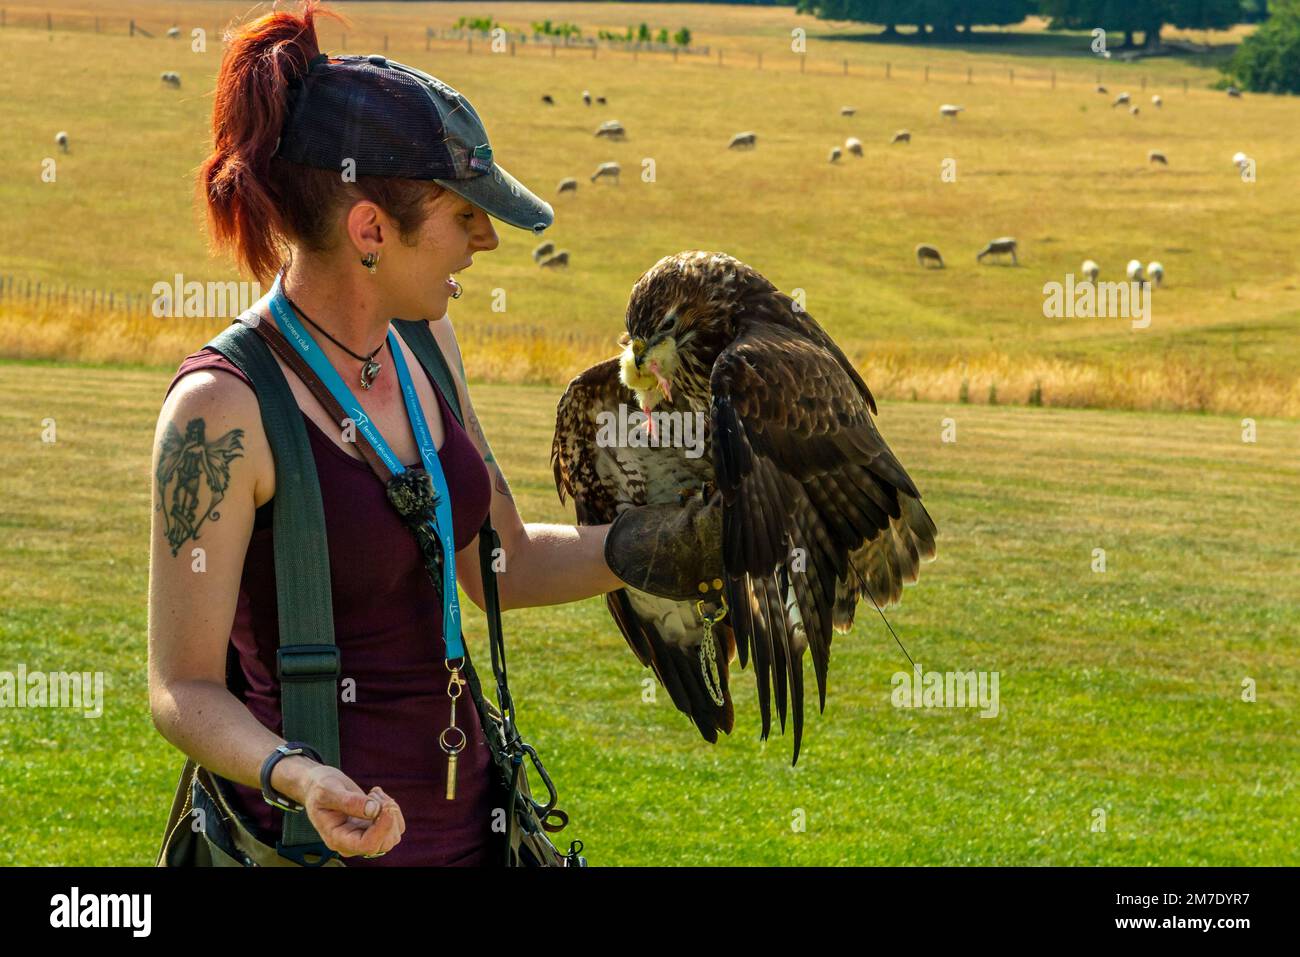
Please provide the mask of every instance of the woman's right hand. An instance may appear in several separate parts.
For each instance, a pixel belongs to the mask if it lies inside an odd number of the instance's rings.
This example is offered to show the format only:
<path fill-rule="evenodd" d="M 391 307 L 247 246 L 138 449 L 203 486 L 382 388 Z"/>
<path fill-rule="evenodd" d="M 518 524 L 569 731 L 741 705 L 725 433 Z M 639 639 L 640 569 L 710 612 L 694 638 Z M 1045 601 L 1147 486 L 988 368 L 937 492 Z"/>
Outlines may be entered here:
<path fill-rule="evenodd" d="M 396 801 L 376 785 L 368 794 L 339 769 L 318 764 L 311 771 L 303 804 L 307 815 L 326 846 L 345 857 L 358 855 L 377 857 L 386 853 L 399 842 L 405 830 L 404 818 Z"/>

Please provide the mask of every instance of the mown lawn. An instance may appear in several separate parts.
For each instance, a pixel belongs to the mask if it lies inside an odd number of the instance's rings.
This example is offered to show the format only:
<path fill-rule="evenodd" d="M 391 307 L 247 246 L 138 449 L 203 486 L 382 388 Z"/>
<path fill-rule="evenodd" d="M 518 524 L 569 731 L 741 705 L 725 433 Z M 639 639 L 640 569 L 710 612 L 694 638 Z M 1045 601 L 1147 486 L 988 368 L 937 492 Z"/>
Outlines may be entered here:
<path fill-rule="evenodd" d="M 851 635 L 836 638 L 826 714 L 810 713 L 799 766 L 789 768 L 789 736 L 760 743 L 750 672 L 736 678 L 737 731 L 714 747 L 707 745 L 661 693 L 654 704 L 642 703 L 642 672 L 596 600 L 507 614 L 511 675 L 523 729 L 544 757 L 593 864 L 1297 864 L 1300 827 L 1300 594 L 1299 423 L 1260 419 L 1256 444 L 1243 443 L 1237 418 L 891 402 L 884 406 L 881 428 L 917 480 L 940 528 L 939 557 L 889 618 L 925 670 L 998 671 L 1002 712 L 991 720 L 970 711 L 894 709 L 890 677 L 908 664 L 868 605 Z M 55 710 L 0 710 L 0 864 L 151 864 L 181 759 L 148 719 L 145 678 L 149 443 L 168 375 L 146 371 L 0 362 L 0 425 L 7 440 L 0 480 L 0 670 L 104 670 L 107 688 L 104 715 L 94 720 Z M 479 385 L 475 400 L 527 520 L 564 521 L 546 463 L 557 388 Z M 57 443 L 39 439 L 46 417 L 56 419 Z M 943 419 L 955 421 L 957 442 L 941 442 Z M 1095 548 L 1106 551 L 1106 572 L 1091 571 Z M 1256 682 L 1257 701 L 1241 700 L 1245 679 Z M 1098 807 L 1106 812 L 1105 832 L 1091 830 Z M 482 646 L 481 616 L 466 631 Z"/>

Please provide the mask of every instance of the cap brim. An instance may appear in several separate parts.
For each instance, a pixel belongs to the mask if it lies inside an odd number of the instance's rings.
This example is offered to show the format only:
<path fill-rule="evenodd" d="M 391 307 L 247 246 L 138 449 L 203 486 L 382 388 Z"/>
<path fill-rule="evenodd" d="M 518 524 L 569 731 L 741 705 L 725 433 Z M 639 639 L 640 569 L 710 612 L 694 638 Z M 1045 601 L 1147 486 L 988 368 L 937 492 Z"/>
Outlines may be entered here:
<path fill-rule="evenodd" d="M 479 206 L 492 216 L 516 227 L 539 235 L 554 222 L 554 212 L 552 207 L 529 190 L 499 164 L 494 163 L 492 170 L 469 179 L 435 179 L 434 181 Z"/>

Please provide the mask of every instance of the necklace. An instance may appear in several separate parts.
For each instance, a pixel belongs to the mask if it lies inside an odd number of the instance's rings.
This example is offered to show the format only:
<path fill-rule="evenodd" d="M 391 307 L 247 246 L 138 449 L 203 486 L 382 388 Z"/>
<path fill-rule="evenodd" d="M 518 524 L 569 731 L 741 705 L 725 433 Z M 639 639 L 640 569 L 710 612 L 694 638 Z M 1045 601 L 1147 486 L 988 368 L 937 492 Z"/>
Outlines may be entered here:
<path fill-rule="evenodd" d="M 357 354 L 335 338 L 331 334 L 316 323 L 295 303 L 281 289 L 281 293 L 292 308 L 298 313 L 311 325 L 337 346 L 342 349 L 355 359 L 363 363 L 360 375 L 362 389 L 369 390 L 374 380 L 382 368 L 382 364 L 374 360 L 374 356 L 381 350 L 387 340 L 381 341 L 380 345 L 367 356 Z"/>

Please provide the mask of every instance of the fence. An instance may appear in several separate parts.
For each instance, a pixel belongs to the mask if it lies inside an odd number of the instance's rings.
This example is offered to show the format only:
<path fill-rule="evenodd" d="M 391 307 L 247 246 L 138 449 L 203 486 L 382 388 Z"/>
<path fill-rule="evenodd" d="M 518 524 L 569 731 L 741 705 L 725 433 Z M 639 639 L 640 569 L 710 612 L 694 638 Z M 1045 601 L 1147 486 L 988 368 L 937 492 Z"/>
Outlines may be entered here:
<path fill-rule="evenodd" d="M 50 309 L 77 310 L 85 312 L 150 314 L 154 296 L 148 294 L 69 286 L 10 276 L 0 276 L 0 308 L 6 305 L 17 305 L 28 309 L 45 307 Z"/>
<path fill-rule="evenodd" d="M 629 57 L 634 60 L 715 65 L 719 68 L 768 70 L 809 75 L 958 82 L 1005 82 L 1009 84 L 1042 84 L 1054 89 L 1060 84 L 1089 85 L 1105 83 L 1107 74 L 1097 70 L 1030 70 L 1009 66 L 936 66 L 912 62 L 899 64 L 886 60 L 864 60 L 793 52 L 729 51 L 716 47 L 684 47 L 653 42 L 631 43 L 607 39 L 559 37 L 542 34 L 502 33 L 495 40 L 490 33 L 427 27 L 420 31 L 411 27 L 387 32 L 339 33 L 337 44 L 324 34 L 328 25 L 320 24 L 322 47 L 333 52 L 387 52 L 398 44 L 403 51 L 463 50 L 467 55 L 545 56 L 550 58 L 599 55 Z M 10 12 L 0 8 L 0 26 L 105 33 L 152 39 L 164 37 L 177 24 L 144 24 L 137 19 L 72 12 L 55 14 L 32 11 Z M 1145 73 L 1126 78 L 1132 84 L 1190 91 L 1193 81 L 1186 77 L 1149 80 Z M 208 35 L 215 39 L 222 37 L 226 24 L 215 24 Z M 177 42 L 188 42 L 193 24 L 181 28 Z M 1106 69 L 1122 71 L 1127 64 L 1113 63 Z"/>

